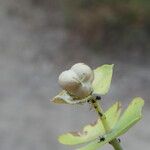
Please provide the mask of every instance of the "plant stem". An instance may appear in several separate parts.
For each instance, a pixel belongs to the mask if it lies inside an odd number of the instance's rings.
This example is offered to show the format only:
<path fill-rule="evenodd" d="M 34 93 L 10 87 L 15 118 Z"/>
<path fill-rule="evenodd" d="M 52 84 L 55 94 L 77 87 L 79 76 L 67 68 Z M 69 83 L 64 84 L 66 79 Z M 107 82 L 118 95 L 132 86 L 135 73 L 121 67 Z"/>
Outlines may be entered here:
<path fill-rule="evenodd" d="M 106 133 L 110 131 L 111 129 L 106 119 L 106 117 L 104 113 L 103 112 L 103 111 L 98 102 L 94 97 L 92 100 L 92 104 L 99 116 L 102 122 L 104 128 L 106 132 Z M 120 141 L 119 140 L 115 138 L 114 140 L 113 138 L 113 140 L 109 142 L 113 147 L 115 150 L 123 150 L 123 149 L 120 144 Z"/>
<path fill-rule="evenodd" d="M 109 142 L 113 147 L 115 150 L 123 150 L 123 148 L 122 148 L 120 143 L 116 138 L 114 139 L 113 140 Z"/>

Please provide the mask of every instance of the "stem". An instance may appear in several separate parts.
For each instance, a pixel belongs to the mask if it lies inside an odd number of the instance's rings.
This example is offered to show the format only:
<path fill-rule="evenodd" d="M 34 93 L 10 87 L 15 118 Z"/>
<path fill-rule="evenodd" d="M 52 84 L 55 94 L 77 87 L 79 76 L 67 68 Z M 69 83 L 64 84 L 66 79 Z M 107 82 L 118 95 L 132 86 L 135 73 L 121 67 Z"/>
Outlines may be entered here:
<path fill-rule="evenodd" d="M 114 139 L 110 142 L 109 142 L 113 147 L 115 150 L 123 150 L 123 147 L 122 149 L 121 145 L 117 139 L 116 138 Z"/>
<path fill-rule="evenodd" d="M 106 119 L 106 118 L 105 114 L 104 114 L 102 109 L 96 99 L 97 98 L 93 98 L 92 100 L 92 104 L 99 116 L 101 120 L 106 133 L 110 131 L 111 129 Z M 123 150 L 123 149 L 120 144 L 119 140 L 115 138 L 114 140 L 113 138 L 113 140 L 109 142 L 113 147 L 115 150 Z"/>

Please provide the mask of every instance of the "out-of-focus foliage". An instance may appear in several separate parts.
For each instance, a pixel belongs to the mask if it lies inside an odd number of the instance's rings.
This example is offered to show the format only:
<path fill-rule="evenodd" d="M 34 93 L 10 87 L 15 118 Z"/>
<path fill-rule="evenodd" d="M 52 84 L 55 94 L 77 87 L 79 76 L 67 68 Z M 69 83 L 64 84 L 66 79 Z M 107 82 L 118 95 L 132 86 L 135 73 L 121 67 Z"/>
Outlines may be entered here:
<path fill-rule="evenodd" d="M 63 6 L 66 18 L 66 22 L 68 27 L 72 28 L 75 33 L 79 33 L 90 45 L 96 45 L 105 44 L 106 46 L 106 42 L 112 42 L 112 43 L 117 41 L 120 40 L 124 41 L 128 43 L 127 39 L 128 40 L 137 40 L 133 38 L 136 38 L 138 35 L 140 38 L 141 34 L 141 30 L 143 30 L 147 32 L 145 33 L 150 33 L 150 1 L 148 0 L 63 0 Z"/>
<path fill-rule="evenodd" d="M 60 143 L 68 145 L 75 145 L 89 142 L 90 141 L 95 140 L 97 137 L 102 136 L 105 134 L 105 130 L 102 123 L 100 117 L 95 123 L 91 123 L 91 124 L 85 126 L 82 131 L 72 132 L 67 133 L 60 136 L 59 135 L 59 139 L 58 139 Z M 111 130 L 115 126 L 120 116 L 121 110 L 121 104 L 120 102 L 116 102 L 113 106 L 108 109 L 105 113 L 108 123 L 111 124 Z"/>
<path fill-rule="evenodd" d="M 74 145 L 82 143 L 86 143 L 89 142 L 88 144 L 76 150 L 97 150 L 97 149 L 102 147 L 104 144 L 108 143 L 119 136 L 124 134 L 125 133 L 142 118 L 142 113 L 141 113 L 143 105 L 144 105 L 144 101 L 142 98 L 139 97 L 135 98 L 134 98 L 118 121 L 118 118 L 120 114 L 120 105 L 121 104 L 117 103 L 114 105 L 107 111 L 106 116 L 108 122 L 112 129 L 110 132 L 106 133 L 103 128 L 103 126 L 101 120 L 95 124 L 91 126 L 91 125 L 85 126 L 82 132 L 72 132 L 65 134 L 64 134 L 59 137 L 59 141 L 63 144 L 70 145 Z M 103 141 L 99 141 L 98 139 L 101 134 L 105 137 L 105 140 Z M 99 125 L 99 128 L 96 127 Z M 114 127 L 111 126 L 114 125 Z M 96 137 L 97 135 L 97 139 Z"/>

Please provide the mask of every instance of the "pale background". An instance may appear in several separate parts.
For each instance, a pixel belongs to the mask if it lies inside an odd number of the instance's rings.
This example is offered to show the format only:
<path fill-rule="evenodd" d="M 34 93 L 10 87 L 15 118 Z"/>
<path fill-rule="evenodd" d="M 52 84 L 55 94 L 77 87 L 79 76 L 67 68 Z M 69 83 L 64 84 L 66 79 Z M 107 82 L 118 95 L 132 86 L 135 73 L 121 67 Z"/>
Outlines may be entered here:
<path fill-rule="evenodd" d="M 0 150 L 71 150 L 74 148 L 59 144 L 57 140 L 58 135 L 68 131 L 78 130 L 88 123 L 96 121 L 96 116 L 94 111 L 89 111 L 89 106 L 76 106 L 56 105 L 49 102 L 48 98 L 51 98 L 57 94 L 60 90 L 57 80 L 58 76 L 63 70 L 67 69 L 76 62 L 84 62 L 94 68 L 105 63 L 115 63 L 115 68 L 112 85 L 109 94 L 104 97 L 102 102 L 105 109 L 107 108 L 117 100 L 121 100 L 124 106 L 127 106 L 133 97 L 140 96 L 145 99 L 144 118 L 133 128 L 121 138 L 123 146 L 125 150 L 134 150 L 149 149 L 150 145 L 150 104 L 149 100 L 150 92 L 150 57 L 149 53 L 142 53 L 142 49 L 150 50 L 149 47 L 139 46 L 145 42 L 142 42 L 146 36 L 140 38 L 141 43 L 129 51 L 127 47 L 121 50 L 121 46 L 119 53 L 111 51 L 104 52 L 105 54 L 94 51 L 85 44 L 80 36 L 76 35 L 74 36 L 70 30 L 65 27 L 64 18 L 60 4 L 56 1 L 52 1 L 49 3 L 30 0 L 0 0 Z M 103 148 L 105 150 L 111 149 L 108 145 Z M 150 42 L 149 38 L 145 39 Z"/>

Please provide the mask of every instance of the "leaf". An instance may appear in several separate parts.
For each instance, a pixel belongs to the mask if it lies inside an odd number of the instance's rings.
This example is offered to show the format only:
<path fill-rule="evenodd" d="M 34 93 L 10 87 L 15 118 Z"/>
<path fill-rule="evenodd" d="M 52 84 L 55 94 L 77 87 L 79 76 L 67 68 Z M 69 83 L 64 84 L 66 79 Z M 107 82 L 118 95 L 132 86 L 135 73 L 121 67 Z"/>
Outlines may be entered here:
<path fill-rule="evenodd" d="M 120 116 L 121 112 L 121 103 L 120 102 L 116 102 L 113 106 L 112 105 L 106 113 L 105 113 L 107 121 L 110 126 L 111 129 L 113 129 L 113 128 L 117 122 Z"/>
<path fill-rule="evenodd" d="M 92 96 L 90 95 L 82 99 L 79 99 L 70 95 L 67 91 L 63 90 L 63 91 L 53 98 L 51 101 L 52 102 L 60 104 L 72 104 L 70 105 L 78 104 L 82 104 L 88 101 L 89 100 L 91 100 Z"/>
<path fill-rule="evenodd" d="M 141 113 L 143 105 L 144 105 L 144 100 L 142 98 L 138 97 L 136 98 L 133 99 L 133 100 L 125 111 L 124 113 L 117 124 L 116 125 L 115 130 L 117 130 L 116 133 L 117 131 L 117 136 L 119 136 L 123 134 L 130 128 L 139 121 L 142 117 L 142 113 Z"/>
<path fill-rule="evenodd" d="M 74 145 L 88 142 L 92 140 L 93 140 L 101 135 L 105 134 L 105 131 L 102 124 L 100 119 L 99 118 L 95 124 L 88 125 L 84 127 L 82 132 L 72 132 L 65 134 L 61 135 L 58 140 L 59 140 L 60 143 L 68 145 Z M 113 128 L 117 121 L 120 115 L 121 109 L 121 104 L 118 102 L 117 102 L 110 108 L 109 109 L 105 114 L 108 122 L 108 123 L 112 125 L 110 126 Z"/>
<path fill-rule="evenodd" d="M 66 104 L 74 100 L 73 99 L 64 89 L 63 91 L 61 91 L 58 95 L 54 97 L 51 101 L 52 102 L 60 104 Z"/>
<path fill-rule="evenodd" d="M 121 135 L 128 131 L 130 128 L 140 120 L 142 116 L 141 114 L 142 108 L 144 104 L 144 100 L 142 98 L 138 97 L 133 100 L 125 111 L 124 113 L 118 122 L 115 126 L 113 130 L 109 133 L 108 132 L 105 136 L 104 134 L 105 140 L 105 141 L 98 143 L 98 140 L 93 140 L 95 141 L 91 142 L 87 145 L 83 147 L 78 149 L 79 150 L 96 150 L 101 147 L 105 144 L 109 142 L 115 138 L 116 138 Z"/>
<path fill-rule="evenodd" d="M 113 66 L 115 65 L 104 65 L 102 66 L 101 66 L 94 70 L 94 80 L 92 85 L 94 92 L 94 93 L 104 95 L 108 92 L 111 82 L 113 71 Z"/>

